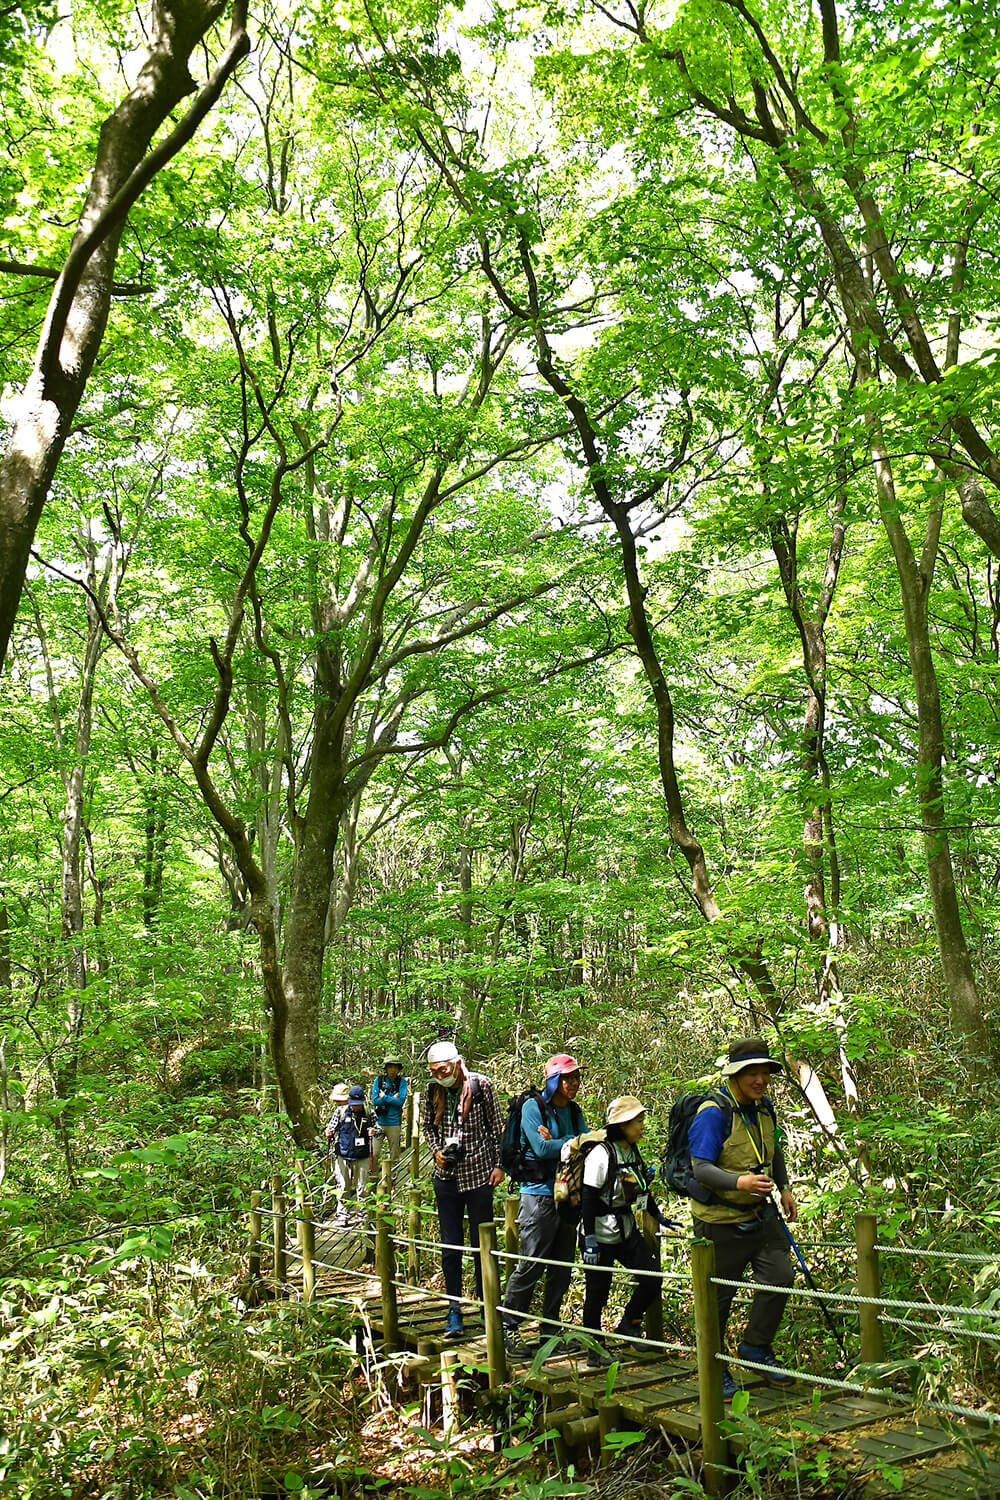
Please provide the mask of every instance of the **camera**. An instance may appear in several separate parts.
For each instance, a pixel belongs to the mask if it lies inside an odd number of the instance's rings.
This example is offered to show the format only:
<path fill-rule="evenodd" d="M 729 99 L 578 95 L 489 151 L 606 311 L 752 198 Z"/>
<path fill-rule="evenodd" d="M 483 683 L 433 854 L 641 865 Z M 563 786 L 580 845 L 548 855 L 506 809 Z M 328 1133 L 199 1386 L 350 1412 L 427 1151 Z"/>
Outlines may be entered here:
<path fill-rule="evenodd" d="M 440 1154 L 445 1160 L 448 1170 L 454 1170 L 461 1160 L 464 1154 L 464 1146 L 459 1138 L 453 1137 L 446 1141 L 441 1148 Z"/>

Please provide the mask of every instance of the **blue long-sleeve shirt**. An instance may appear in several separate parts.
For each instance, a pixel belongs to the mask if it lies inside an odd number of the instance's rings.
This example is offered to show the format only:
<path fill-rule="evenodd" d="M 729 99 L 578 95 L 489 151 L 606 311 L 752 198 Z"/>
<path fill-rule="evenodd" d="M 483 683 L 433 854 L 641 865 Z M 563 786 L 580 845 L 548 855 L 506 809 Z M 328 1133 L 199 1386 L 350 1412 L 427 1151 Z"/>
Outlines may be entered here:
<path fill-rule="evenodd" d="M 569 1138 L 587 1131 L 588 1127 L 579 1106 L 547 1104 L 548 1127 L 554 1139 L 546 1140 L 538 1133 L 544 1122 L 538 1101 L 528 1098 L 522 1107 L 521 1120 L 522 1133 L 530 1154 L 551 1170 L 543 1182 L 520 1184 L 520 1193 L 535 1196 L 553 1196 L 555 1177 L 564 1143 Z"/>
<path fill-rule="evenodd" d="M 379 1122 L 382 1126 L 399 1126 L 402 1122 L 402 1116 L 408 1090 L 407 1078 L 401 1076 L 396 1080 L 397 1088 L 392 1090 L 388 1077 L 376 1076 L 373 1082 L 371 1093 L 371 1101 Z"/>

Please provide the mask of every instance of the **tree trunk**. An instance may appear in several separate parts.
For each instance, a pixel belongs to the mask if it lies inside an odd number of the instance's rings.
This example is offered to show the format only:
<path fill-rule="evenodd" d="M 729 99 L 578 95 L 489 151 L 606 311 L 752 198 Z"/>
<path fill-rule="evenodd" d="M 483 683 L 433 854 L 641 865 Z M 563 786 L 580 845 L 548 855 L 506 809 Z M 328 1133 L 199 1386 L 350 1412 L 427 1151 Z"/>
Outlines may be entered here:
<path fill-rule="evenodd" d="M 915 776 L 930 890 L 943 975 L 949 999 L 952 1029 L 963 1047 L 971 1074 L 981 1076 L 990 1056 L 990 1046 L 962 924 L 952 861 L 942 773 L 945 742 L 939 687 L 929 633 L 928 610 L 941 522 L 941 500 L 935 499 L 920 560 L 916 558 L 901 518 L 890 461 L 877 415 L 870 409 L 866 415 L 872 452 L 880 515 L 892 550 L 898 576 L 909 659 L 916 700 L 918 724 L 918 749 Z"/>
<path fill-rule="evenodd" d="M 196 90 L 187 59 L 223 12 L 225 0 L 155 0 L 148 54 L 134 86 L 101 128 L 91 183 L 71 247 L 52 294 L 32 370 L 17 407 L 13 428 L 0 468 L 0 664 L 2 668 L 21 595 L 30 549 L 64 446 L 103 339 L 111 302 L 113 274 L 122 231 L 129 211 L 159 168 L 183 147 L 216 101 L 229 75 L 250 48 L 245 28 L 246 0 L 234 0 L 232 38 L 216 70 L 178 126 L 154 151 L 148 151 L 154 136 L 183 98 Z"/>

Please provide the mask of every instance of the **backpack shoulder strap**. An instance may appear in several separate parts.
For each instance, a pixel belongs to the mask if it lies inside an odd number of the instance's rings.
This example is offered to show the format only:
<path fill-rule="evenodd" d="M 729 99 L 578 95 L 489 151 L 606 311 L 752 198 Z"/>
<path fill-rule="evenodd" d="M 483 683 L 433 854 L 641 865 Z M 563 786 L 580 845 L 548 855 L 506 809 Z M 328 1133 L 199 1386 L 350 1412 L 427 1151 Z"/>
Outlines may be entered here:
<path fill-rule="evenodd" d="M 734 1111 L 734 1101 L 727 1091 L 720 1089 L 713 1089 L 706 1092 L 698 1111 L 704 1104 L 709 1103 L 719 1108 L 723 1115 L 727 1136 L 731 1130 Z"/>

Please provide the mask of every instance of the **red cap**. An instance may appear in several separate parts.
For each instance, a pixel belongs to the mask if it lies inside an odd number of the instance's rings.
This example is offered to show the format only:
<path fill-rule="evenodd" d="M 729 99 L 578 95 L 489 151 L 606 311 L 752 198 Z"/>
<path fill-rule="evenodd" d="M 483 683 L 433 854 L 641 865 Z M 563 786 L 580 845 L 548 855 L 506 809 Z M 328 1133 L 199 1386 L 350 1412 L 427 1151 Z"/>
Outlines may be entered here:
<path fill-rule="evenodd" d="M 549 1058 L 545 1065 L 545 1075 L 547 1079 L 557 1075 L 567 1074 L 580 1071 L 580 1066 L 576 1059 L 570 1055 L 564 1053 L 555 1055 Z"/>

